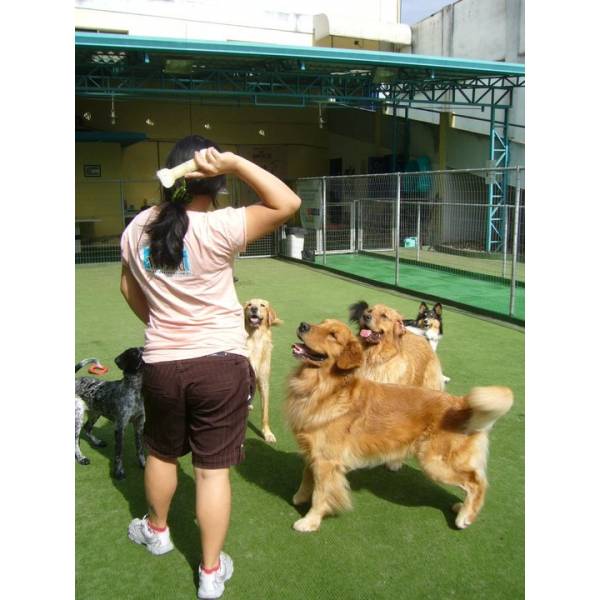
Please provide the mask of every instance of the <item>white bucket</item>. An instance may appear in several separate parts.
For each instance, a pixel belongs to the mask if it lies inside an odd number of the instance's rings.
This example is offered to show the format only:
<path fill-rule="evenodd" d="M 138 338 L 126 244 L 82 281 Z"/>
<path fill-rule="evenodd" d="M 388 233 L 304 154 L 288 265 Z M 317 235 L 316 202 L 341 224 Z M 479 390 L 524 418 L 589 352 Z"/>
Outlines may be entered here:
<path fill-rule="evenodd" d="M 287 235 L 285 239 L 286 255 L 295 259 L 302 260 L 302 253 L 304 246 L 304 233 L 296 231 L 296 232 Z"/>

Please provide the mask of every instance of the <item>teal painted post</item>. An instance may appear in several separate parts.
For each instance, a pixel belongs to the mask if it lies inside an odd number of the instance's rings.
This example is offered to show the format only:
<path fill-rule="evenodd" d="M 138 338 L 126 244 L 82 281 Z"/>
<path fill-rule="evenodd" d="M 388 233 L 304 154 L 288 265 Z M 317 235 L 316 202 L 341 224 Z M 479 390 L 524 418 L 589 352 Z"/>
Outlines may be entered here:
<path fill-rule="evenodd" d="M 519 229 L 519 221 L 520 199 L 521 192 L 520 171 L 520 167 L 517 167 L 516 178 L 515 208 L 513 233 L 512 262 L 512 270 L 509 305 L 509 316 L 513 317 L 515 306 L 516 277 L 517 265 L 518 241 Z"/>
<path fill-rule="evenodd" d="M 395 285 L 399 286 L 399 259 L 400 237 L 400 206 L 401 184 L 401 174 L 397 173 L 396 181 L 397 181 L 396 199 L 395 208 L 395 234 L 394 238 L 395 248 Z"/>
<path fill-rule="evenodd" d="M 488 215 L 486 231 L 486 252 L 490 252 L 492 244 L 492 225 L 493 203 L 493 194 L 494 182 L 491 177 L 488 177 Z M 495 108 L 493 105 L 490 109 L 490 120 L 489 143 L 489 157 L 488 166 L 492 166 L 495 162 L 494 160 L 495 132 Z"/>

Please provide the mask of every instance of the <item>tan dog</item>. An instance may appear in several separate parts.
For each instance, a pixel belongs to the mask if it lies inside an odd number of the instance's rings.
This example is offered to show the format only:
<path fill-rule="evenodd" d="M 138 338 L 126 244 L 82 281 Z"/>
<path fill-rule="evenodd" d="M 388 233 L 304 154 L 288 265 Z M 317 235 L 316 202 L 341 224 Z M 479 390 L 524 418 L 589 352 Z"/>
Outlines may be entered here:
<path fill-rule="evenodd" d="M 271 368 L 272 340 L 271 327 L 283 323 L 277 316 L 274 310 L 266 300 L 257 298 L 246 301 L 244 306 L 245 326 L 248 336 L 247 344 L 249 351 L 249 359 L 256 376 L 257 387 L 261 397 L 262 413 L 261 422 L 263 438 L 270 443 L 276 443 L 276 438 L 270 428 L 269 421 L 269 384 Z"/>
<path fill-rule="evenodd" d="M 511 390 L 505 387 L 475 387 L 463 398 L 423 388 L 376 383 L 357 376 L 355 371 L 362 363 L 362 347 L 348 327 L 339 321 L 327 320 L 318 325 L 300 324 L 298 335 L 304 343 L 292 345 L 293 355 L 303 362 L 290 379 L 286 408 L 287 416 L 305 462 L 303 480 L 292 502 L 297 505 L 311 500 L 311 508 L 305 516 L 294 523 L 294 529 L 304 532 L 317 531 L 324 516 L 352 507 L 346 472 L 363 467 L 371 467 L 391 461 L 400 463 L 412 454 L 418 459 L 424 472 L 434 481 L 461 487 L 467 493 L 464 502 L 455 505 L 457 527 L 462 529 L 473 523 L 483 505 L 487 486 L 486 467 L 488 448 L 488 433 L 495 421 L 510 409 L 513 399 Z"/>
<path fill-rule="evenodd" d="M 358 322 L 360 329 L 359 337 L 364 351 L 364 361 L 358 374 L 375 382 L 420 386 L 439 391 L 443 390 L 445 381 L 438 356 L 424 337 L 407 332 L 403 324 L 403 317 L 397 311 L 383 304 L 377 304 L 371 307 L 364 301 L 350 306 L 350 320 Z"/>

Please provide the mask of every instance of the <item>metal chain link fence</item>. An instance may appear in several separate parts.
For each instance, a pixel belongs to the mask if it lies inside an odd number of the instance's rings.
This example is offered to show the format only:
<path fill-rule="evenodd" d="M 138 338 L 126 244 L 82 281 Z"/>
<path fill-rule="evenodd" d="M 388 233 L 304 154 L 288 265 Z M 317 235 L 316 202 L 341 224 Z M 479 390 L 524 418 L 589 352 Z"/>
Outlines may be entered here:
<path fill-rule="evenodd" d="M 303 200 L 300 229 L 283 228 L 252 243 L 240 257 L 270 257 L 282 254 L 365 280 L 497 315 L 524 321 L 525 253 L 525 170 L 519 167 L 504 169 L 478 169 L 310 178 L 296 180 L 296 191 Z M 160 184 L 155 180 L 77 181 L 75 233 L 75 264 L 120 261 L 120 234 L 145 204 L 159 204 L 161 197 Z M 230 188 L 229 204 L 236 207 L 251 204 L 258 199 L 250 193 L 240 193 L 239 182 Z"/>
<path fill-rule="evenodd" d="M 77 181 L 76 191 L 75 246 L 75 264 L 111 262 L 120 261 L 120 238 L 123 231 L 132 219 L 142 210 L 144 205 L 152 206 L 161 203 L 161 185 L 156 179 L 138 180 L 87 180 Z M 269 257 L 278 254 L 282 232 L 278 231 L 251 243 L 240 257 Z M 231 189 L 231 197 L 225 201 L 222 196 L 218 198 L 220 205 L 232 204 L 235 208 L 249 203 L 240 198 L 238 187 Z"/>
<path fill-rule="evenodd" d="M 524 320 L 525 250 L 525 207 L 524 168 L 504 168 L 311 178 L 297 180 L 297 193 L 303 198 L 303 224 L 305 228 L 303 259 L 359 278 L 440 299 L 520 321 Z"/>

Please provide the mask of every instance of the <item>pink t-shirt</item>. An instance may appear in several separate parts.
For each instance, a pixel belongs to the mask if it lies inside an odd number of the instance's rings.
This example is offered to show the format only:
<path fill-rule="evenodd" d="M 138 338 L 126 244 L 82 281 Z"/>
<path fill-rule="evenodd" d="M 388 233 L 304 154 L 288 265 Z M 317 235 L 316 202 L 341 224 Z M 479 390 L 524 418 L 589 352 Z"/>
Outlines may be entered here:
<path fill-rule="evenodd" d="M 149 257 L 149 240 L 143 229 L 150 218 L 155 218 L 159 209 L 154 207 L 138 214 L 123 232 L 121 239 L 122 260 L 126 263 L 145 294 L 149 307 L 150 315 L 145 334 L 143 361 L 151 363 L 200 357 L 222 351 L 248 356 L 243 313 L 233 282 L 233 264 L 235 255 L 246 250 L 246 219 L 245 208 L 227 208 L 205 213 L 188 210 L 189 225 L 184 241 L 184 258 L 178 271 L 167 273 L 152 269 Z"/>

